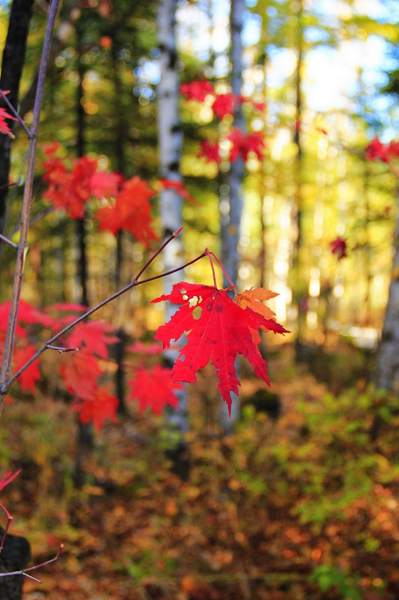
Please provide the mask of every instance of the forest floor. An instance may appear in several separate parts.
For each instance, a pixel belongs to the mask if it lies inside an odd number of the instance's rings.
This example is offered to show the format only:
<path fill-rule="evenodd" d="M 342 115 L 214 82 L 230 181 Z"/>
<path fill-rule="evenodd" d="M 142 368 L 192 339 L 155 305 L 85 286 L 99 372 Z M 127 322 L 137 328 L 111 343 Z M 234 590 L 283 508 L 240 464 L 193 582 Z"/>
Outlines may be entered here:
<path fill-rule="evenodd" d="M 147 413 L 134 413 L 117 424 L 110 423 L 96 439 L 94 450 L 85 461 L 86 482 L 79 491 L 72 485 L 76 424 L 66 404 L 43 397 L 32 403 L 16 402 L 6 408 L 1 436 L 0 457 L 2 471 L 23 467 L 20 476 L 2 492 L 1 501 L 15 517 L 10 531 L 30 539 L 34 565 L 54 557 L 61 541 L 66 546 L 58 561 L 36 572 L 42 583 L 25 580 L 25 600 L 55 599 L 82 600 L 128 599 L 133 600 L 335 600 L 340 598 L 392 600 L 399 597 L 399 469 L 399 420 L 391 399 L 383 398 L 358 381 L 353 389 L 335 397 L 302 366 L 294 366 L 291 349 L 281 347 L 269 361 L 273 393 L 280 397 L 282 413 L 276 421 L 250 402 L 255 392 L 264 385 L 244 371 L 242 385 L 243 404 L 241 418 L 233 435 L 223 436 L 216 425 L 220 400 L 212 373 L 206 371 L 190 389 L 192 429 L 185 439 L 189 445 L 190 465 L 188 480 L 182 481 L 171 469 L 171 462 L 164 457 L 167 440 L 162 420 Z"/>

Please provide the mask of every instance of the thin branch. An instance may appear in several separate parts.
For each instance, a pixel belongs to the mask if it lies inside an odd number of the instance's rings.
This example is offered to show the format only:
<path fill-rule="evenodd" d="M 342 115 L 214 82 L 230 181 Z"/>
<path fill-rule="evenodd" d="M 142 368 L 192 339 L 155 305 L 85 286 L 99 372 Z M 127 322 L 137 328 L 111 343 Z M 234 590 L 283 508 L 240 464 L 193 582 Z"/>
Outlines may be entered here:
<path fill-rule="evenodd" d="M 21 214 L 21 232 L 18 247 L 8 325 L 4 350 L 3 361 L 0 377 L 0 388 L 2 389 L 9 378 L 11 367 L 21 292 L 29 225 L 29 215 L 32 195 L 38 131 L 44 91 L 45 78 L 50 54 L 52 34 L 57 13 L 59 0 L 52 0 L 49 12 L 39 70 L 39 76 L 30 132 L 29 151 L 28 161 Z M 0 392 L 0 415 L 3 409 L 5 393 Z"/>
<path fill-rule="evenodd" d="M 7 106 L 14 116 L 18 121 L 25 131 L 29 139 L 33 138 L 32 137 L 32 133 L 31 132 L 25 124 L 19 114 L 7 98 L 5 94 L 1 89 L 0 91 L 0 95 L 6 104 Z"/>
<path fill-rule="evenodd" d="M 11 246 L 15 248 L 19 247 L 16 244 L 10 240 L 5 236 L 1 234 L 0 235 L 0 239 L 2 240 Z"/>
<path fill-rule="evenodd" d="M 58 560 L 58 559 L 65 544 L 61 543 L 58 551 L 56 556 L 53 558 L 38 565 L 36 565 L 27 569 L 18 571 L 4 573 L 0 573 L 0 577 L 4 577 L 17 575 L 21 575 L 33 580 L 37 582 L 37 583 L 41 583 L 41 580 L 38 579 L 29 574 L 30 571 L 36 570 L 44 566 L 46 566 Z"/>
<path fill-rule="evenodd" d="M 193 264 L 207 255 L 205 250 L 201 255 L 179 267 L 164 273 L 139 281 L 136 280 L 143 272 L 142 268 L 137 277 L 129 284 L 117 292 L 113 294 L 79 317 L 50 339 L 7 381 L 0 389 L 0 394 L 4 397 L 7 393 L 9 388 L 28 367 L 50 346 L 58 339 L 78 324 L 83 321 L 104 306 L 125 293 L 134 287 L 159 279 L 180 271 Z M 159 253 L 159 250 L 146 262 L 146 269 Z M 176 232 L 162 245 L 163 249 L 175 236 Z"/>
<path fill-rule="evenodd" d="M 0 546 L 0 555 L 3 550 L 5 539 L 8 532 L 8 530 L 13 519 L 12 515 L 9 512 L 5 507 L 4 505 L 0 503 L 0 507 L 3 509 L 6 514 L 7 518 L 7 523 L 3 533 L 3 535 Z"/>
<path fill-rule="evenodd" d="M 57 351 L 59 353 L 78 352 L 79 352 L 79 348 L 71 348 L 52 346 L 46 343 L 46 348 L 49 349 Z"/>

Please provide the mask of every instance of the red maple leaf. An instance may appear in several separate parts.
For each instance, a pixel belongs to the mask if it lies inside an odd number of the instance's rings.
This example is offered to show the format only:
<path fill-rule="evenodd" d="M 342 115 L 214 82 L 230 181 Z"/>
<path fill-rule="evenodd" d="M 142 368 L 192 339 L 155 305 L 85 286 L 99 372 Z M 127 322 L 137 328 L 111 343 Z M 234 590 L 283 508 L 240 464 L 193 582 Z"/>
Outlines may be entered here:
<path fill-rule="evenodd" d="M 29 390 L 34 395 L 37 382 L 40 380 L 41 376 L 37 359 L 19 376 L 18 381 L 23 391 Z M 15 368 L 16 372 L 36 353 L 36 349 L 32 344 L 24 347 L 16 349 L 14 354 Z"/>
<path fill-rule="evenodd" d="M 259 327 L 265 331 L 272 331 L 275 333 L 285 334 L 286 333 L 291 333 L 281 325 L 275 321 L 275 313 L 262 302 L 278 296 L 277 293 L 261 288 L 254 288 L 256 289 L 245 290 L 244 292 L 236 294 L 234 302 L 244 309 L 248 307 L 255 312 L 261 314 L 265 320 L 264 324 Z M 261 340 L 258 330 L 253 330 L 252 333 L 254 344 L 257 345 Z"/>
<path fill-rule="evenodd" d="M 26 324 L 39 324 L 45 327 L 54 329 L 57 323 L 50 317 L 44 313 L 30 305 L 30 304 L 23 300 L 20 300 L 18 315 L 18 320 Z"/>
<path fill-rule="evenodd" d="M 7 472 L 0 480 L 0 491 L 2 491 L 6 485 L 10 483 L 18 476 L 21 471 L 21 469 L 20 469 L 12 475 L 12 471 Z"/>
<path fill-rule="evenodd" d="M 195 383 L 197 371 L 205 367 L 209 361 L 214 365 L 219 381 L 218 387 L 223 399 L 231 410 L 231 392 L 238 394 L 239 381 L 235 369 L 235 360 L 238 353 L 245 356 L 252 365 L 255 373 L 270 386 L 266 364 L 253 340 L 252 331 L 267 325 L 265 318 L 249 308 L 242 309 L 229 296 L 226 290 L 218 290 L 216 287 L 183 282 L 174 285 L 171 293 L 160 297 L 152 302 L 168 300 L 172 303 L 181 305 L 169 322 L 158 329 L 155 338 L 162 341 L 164 348 L 169 348 L 172 339 L 177 341 L 183 334 L 187 332 L 187 343 L 180 351 L 173 368 L 174 381 Z"/>
<path fill-rule="evenodd" d="M 119 191 L 121 185 L 123 181 L 123 177 L 118 173 L 114 172 L 110 173 L 103 172 L 99 172 L 93 174 L 90 180 L 90 187 L 92 195 L 99 199 L 106 198 L 115 198 Z"/>
<path fill-rule="evenodd" d="M 163 179 L 159 179 L 158 182 L 164 189 L 175 189 L 178 194 L 184 199 L 193 204 L 198 204 L 194 197 L 190 194 L 181 181 L 175 181 Z"/>
<path fill-rule="evenodd" d="M 201 142 L 201 149 L 199 153 L 198 152 L 198 157 L 205 157 L 207 162 L 215 162 L 219 164 L 221 162 L 222 158 L 219 151 L 219 142 L 212 143 L 206 140 Z"/>
<path fill-rule="evenodd" d="M 97 433 L 101 433 L 102 428 L 106 420 L 108 419 L 114 422 L 118 421 L 116 413 L 118 405 L 118 399 L 110 393 L 110 387 L 104 387 L 102 388 L 98 388 L 92 398 L 78 399 L 72 404 L 72 411 L 78 413 L 79 419 L 82 423 L 92 422 L 93 426 Z"/>
<path fill-rule="evenodd" d="M 94 216 L 100 221 L 100 230 L 110 230 L 115 236 L 118 231 L 123 230 L 129 231 L 137 240 L 141 242 L 148 248 L 151 242 L 149 241 L 158 239 L 152 228 L 151 207 L 149 202 L 149 198 L 156 194 L 156 191 L 150 188 L 146 182 L 142 181 L 139 177 L 136 176 L 131 179 L 123 183 L 122 188 L 113 207 L 104 207 L 97 211 Z"/>
<path fill-rule="evenodd" d="M 98 387 L 97 381 L 102 372 L 98 360 L 88 349 L 84 348 L 83 350 L 66 355 L 65 364 L 61 365 L 59 371 L 68 392 L 84 400 L 89 400 L 95 398 Z"/>
<path fill-rule="evenodd" d="M 108 354 L 107 345 L 113 344 L 119 342 L 119 337 L 110 334 L 115 331 L 115 327 L 109 323 L 98 321 L 92 321 L 85 323 L 79 323 L 72 331 L 72 332 L 68 338 L 68 346 L 81 349 L 86 347 L 91 353 L 96 354 L 102 358 L 107 358 Z"/>
<path fill-rule="evenodd" d="M 330 243 L 331 252 L 337 255 L 338 260 L 347 257 L 347 252 L 346 254 L 347 246 L 347 241 L 339 236 L 336 239 L 331 242 Z"/>
<path fill-rule="evenodd" d="M 197 81 L 192 81 L 189 83 L 182 84 L 180 88 L 180 93 L 185 96 L 186 96 L 187 100 L 196 100 L 200 102 L 204 101 L 207 95 L 214 94 L 214 89 L 213 85 L 209 82 L 205 80 L 201 80 Z"/>
<path fill-rule="evenodd" d="M 90 181 L 97 167 L 96 161 L 85 156 L 75 161 L 71 172 L 68 171 L 66 166 L 62 160 L 51 155 L 49 159 L 44 162 L 42 166 L 45 170 L 43 178 L 45 182 L 49 182 L 49 187 L 43 195 L 46 200 L 54 204 L 56 209 L 62 209 L 73 218 L 83 219 L 85 204 L 91 196 Z"/>
<path fill-rule="evenodd" d="M 224 94 L 217 95 L 212 105 L 213 112 L 222 120 L 226 115 L 233 115 L 235 106 L 237 99 L 233 94 L 228 93 Z"/>
<path fill-rule="evenodd" d="M 389 162 L 389 154 L 387 146 L 382 143 L 377 136 L 368 144 L 365 150 L 365 156 L 367 160 L 380 160 L 384 162 Z"/>
<path fill-rule="evenodd" d="M 184 386 L 180 383 L 174 381 L 172 373 L 170 369 L 157 365 L 148 370 L 142 367 L 137 369 L 135 374 L 135 378 L 127 383 L 131 386 L 130 400 L 137 399 L 139 402 L 139 411 L 142 412 L 148 407 L 152 409 L 155 414 L 160 415 L 165 405 L 171 406 L 175 408 L 179 408 L 178 400 L 173 390 L 183 389 Z"/>
<path fill-rule="evenodd" d="M 232 143 L 232 148 L 230 152 L 230 161 L 234 162 L 240 154 L 242 158 L 246 163 L 250 152 L 254 152 L 259 160 L 262 158 L 265 146 L 263 133 L 255 132 L 245 135 L 242 132 L 239 128 L 234 128 L 228 137 L 228 138 Z"/>

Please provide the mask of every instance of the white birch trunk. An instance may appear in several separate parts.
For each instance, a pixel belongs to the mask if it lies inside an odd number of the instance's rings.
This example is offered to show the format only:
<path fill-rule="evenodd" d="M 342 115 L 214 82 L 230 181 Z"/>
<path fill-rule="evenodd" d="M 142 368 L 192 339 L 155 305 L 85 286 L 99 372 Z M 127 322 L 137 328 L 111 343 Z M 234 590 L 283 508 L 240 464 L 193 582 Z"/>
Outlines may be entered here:
<path fill-rule="evenodd" d="M 158 134 L 160 173 L 161 178 L 173 181 L 181 181 L 180 164 L 182 149 L 182 128 L 179 113 L 179 93 L 180 81 L 175 66 L 177 58 L 175 32 L 175 17 L 177 5 L 177 0 L 160 0 L 158 10 L 158 37 L 160 52 L 161 79 L 158 88 Z M 168 237 L 182 226 L 182 198 L 172 189 L 166 189 L 160 193 L 160 211 L 164 238 Z M 187 389 L 175 393 L 179 401 L 180 409 L 169 409 L 167 419 L 171 429 L 170 445 L 177 446 L 182 440 L 182 434 L 188 430 L 189 426 L 188 422 Z M 180 237 L 176 237 L 166 248 L 163 252 L 163 258 L 166 272 L 182 264 L 184 258 L 183 245 Z M 182 273 L 177 273 L 163 279 L 165 293 L 170 293 L 173 284 L 181 281 Z M 164 352 L 171 366 L 178 354 L 177 350 Z M 173 315 L 176 309 L 168 303 L 166 310 L 167 321 Z"/>
<path fill-rule="evenodd" d="M 227 181 L 229 188 L 229 215 L 221 215 L 221 227 L 222 261 L 224 266 L 235 285 L 238 279 L 239 259 L 238 249 L 243 202 L 243 182 L 245 171 L 245 165 L 240 156 L 231 166 Z M 230 58 L 232 66 L 232 93 L 237 96 L 241 95 L 242 79 L 242 42 L 241 37 L 243 26 L 243 17 L 245 9 L 245 0 L 231 0 L 231 13 L 230 17 L 231 37 L 231 49 Z M 229 418 L 227 407 L 224 403 L 220 413 L 220 425 L 226 433 L 232 431 L 239 416 L 239 397 L 232 393 L 231 417 Z M 244 121 L 241 108 L 238 104 L 235 111 L 233 126 L 244 130 Z M 225 279 L 224 284 L 228 286 L 229 284 Z"/>
<path fill-rule="evenodd" d="M 376 371 L 376 382 L 377 388 L 391 390 L 397 393 L 399 392 L 399 220 L 395 232 L 394 245 L 395 253 L 393 261 L 391 281 L 390 285 L 388 302 L 385 315 L 381 341 L 380 341 L 377 352 Z M 399 206 L 399 197 L 397 197 L 397 202 Z"/>

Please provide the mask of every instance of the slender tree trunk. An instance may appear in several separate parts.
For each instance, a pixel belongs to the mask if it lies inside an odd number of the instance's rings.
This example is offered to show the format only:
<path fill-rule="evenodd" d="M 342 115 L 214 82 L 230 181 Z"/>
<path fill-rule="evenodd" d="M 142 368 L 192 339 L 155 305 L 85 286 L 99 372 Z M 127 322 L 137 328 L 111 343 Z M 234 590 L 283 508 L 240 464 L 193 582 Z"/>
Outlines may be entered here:
<path fill-rule="evenodd" d="M 6 43 L 3 51 L 1 77 L 0 78 L 0 89 L 4 91 L 9 90 L 8 99 L 15 108 L 18 109 L 18 94 L 20 81 L 26 53 L 26 45 L 34 0 L 14 0 L 11 9 Z M 4 231 L 7 199 L 8 191 L 7 185 L 9 180 L 10 160 L 12 142 L 12 138 L 7 135 L 0 135 L 0 233 Z M 4 107 L 3 102 L 0 106 Z"/>
<path fill-rule="evenodd" d="M 76 150 L 78 158 L 84 157 L 85 152 L 85 129 L 86 121 L 84 108 L 82 103 L 83 93 L 83 82 L 85 72 L 82 61 L 82 44 L 80 26 L 80 22 L 77 26 L 78 42 L 78 66 L 79 80 L 76 99 L 77 123 L 77 143 Z M 84 463 L 93 446 L 93 436 L 91 423 L 84 424 L 77 418 L 78 428 L 74 479 L 76 487 L 81 487 L 85 481 Z M 76 219 L 76 231 L 79 249 L 79 256 L 77 268 L 79 278 L 81 294 L 80 303 L 85 306 L 89 307 L 88 292 L 87 287 L 88 275 L 87 250 L 85 236 L 85 218 L 81 219 Z"/>
<path fill-rule="evenodd" d="M 176 67 L 177 55 L 175 33 L 175 16 L 177 5 L 177 0 L 160 0 L 158 11 L 158 35 L 160 52 L 161 80 L 158 89 L 158 127 L 160 176 L 166 180 L 181 182 L 180 165 L 183 138 L 181 122 L 179 112 L 179 90 L 180 84 L 179 77 Z M 187 446 L 182 435 L 189 429 L 188 416 L 188 396 L 186 388 L 176 393 L 179 403 L 179 409 L 168 409 L 167 417 L 170 436 L 167 453 L 174 463 L 175 469 L 183 478 L 187 478 L 189 469 Z M 163 238 L 167 237 L 180 228 L 182 223 L 182 198 L 172 189 L 165 189 L 160 195 L 160 208 L 163 232 Z M 181 237 L 176 237 L 163 252 L 165 270 L 173 269 L 182 261 L 184 252 Z M 180 280 L 179 274 L 163 278 L 165 293 L 170 293 L 173 284 Z M 178 352 L 174 350 L 165 352 L 165 361 L 171 368 Z M 176 310 L 169 305 L 166 310 L 168 320 Z"/>
<path fill-rule="evenodd" d="M 375 377 L 377 388 L 391 390 L 397 393 L 399 392 L 399 221 L 398 221 L 394 237 L 394 249 L 395 253 L 392 266 L 392 272 L 388 302 L 386 310 L 381 340 L 378 347 L 376 362 L 376 377 Z M 397 191 L 397 203 L 399 208 L 399 191 Z"/>
<path fill-rule="evenodd" d="M 303 336 L 305 325 L 305 316 L 302 312 L 301 305 L 304 298 L 304 291 L 301 286 L 301 253 L 303 232 L 302 219 L 302 183 L 303 161 L 303 153 L 301 139 L 302 101 L 302 73 L 303 51 L 303 27 L 302 23 L 303 5 L 302 0 L 299 0 L 299 6 L 297 28 L 297 53 L 298 53 L 296 74 L 295 78 L 296 98 L 296 109 L 295 116 L 296 120 L 294 138 L 294 143 L 297 149 L 294 168 L 295 185 L 295 189 L 293 211 L 293 216 L 296 230 L 293 248 L 293 259 L 292 268 L 293 274 L 294 302 L 296 302 L 298 312 L 297 325 L 298 329 L 295 345 L 296 359 L 301 361 L 303 354 Z"/>
<path fill-rule="evenodd" d="M 117 119 L 117 125 L 115 133 L 115 152 L 117 167 L 120 174 L 125 175 L 125 153 L 126 133 L 128 130 L 125 115 L 126 110 L 121 101 L 122 93 L 122 84 L 117 67 L 117 62 L 119 46 L 118 32 L 119 28 L 119 23 L 117 13 L 116 15 L 117 7 L 115 3 L 114 10 L 114 18 L 115 16 L 114 30 L 112 38 L 113 78 Z M 126 344 L 128 337 L 121 325 L 117 333 L 119 340 L 115 346 L 115 357 L 117 368 L 115 375 L 115 389 L 118 400 L 118 413 L 121 415 L 126 415 L 127 411 L 125 389 L 125 371 L 123 365 Z M 122 287 L 123 242 L 123 231 L 118 231 L 116 238 L 115 283 L 115 292 Z"/>
<path fill-rule="evenodd" d="M 230 194 L 228 215 L 221 215 L 221 227 L 222 261 L 224 266 L 232 281 L 236 284 L 238 279 L 239 259 L 238 249 L 243 203 L 243 182 L 245 171 L 244 162 L 240 156 L 236 161 L 232 162 L 227 179 Z M 232 66 L 232 93 L 237 96 L 241 95 L 242 79 L 242 42 L 241 37 L 243 26 L 243 17 L 245 9 L 245 0 L 231 0 L 231 13 L 230 17 L 231 37 L 231 49 L 230 58 Z M 225 432 L 231 431 L 239 416 L 239 397 L 232 394 L 231 416 L 228 415 L 227 405 L 223 404 L 220 414 L 220 424 Z M 240 107 L 236 105 L 233 126 L 244 131 L 244 120 Z M 224 280 L 224 285 L 229 287 L 228 281 Z M 236 366 L 238 369 L 238 360 Z"/>

